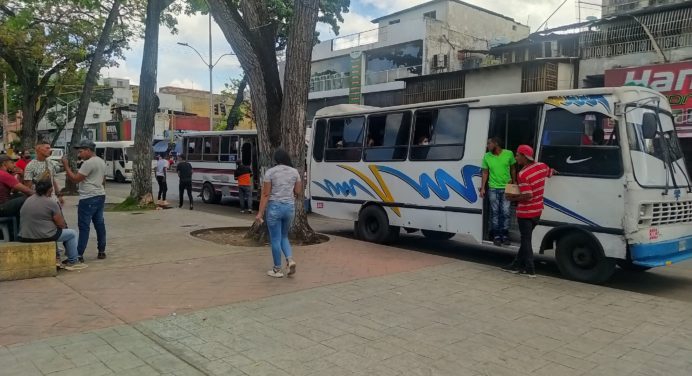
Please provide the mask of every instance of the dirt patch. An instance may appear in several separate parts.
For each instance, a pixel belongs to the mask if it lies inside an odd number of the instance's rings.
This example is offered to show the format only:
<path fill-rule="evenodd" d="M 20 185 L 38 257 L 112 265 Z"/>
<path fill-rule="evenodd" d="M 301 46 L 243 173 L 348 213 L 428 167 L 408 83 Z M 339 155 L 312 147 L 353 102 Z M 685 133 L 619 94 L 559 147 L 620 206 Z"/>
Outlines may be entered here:
<path fill-rule="evenodd" d="M 219 244 L 226 245 L 246 247 L 264 247 L 268 246 L 268 242 L 258 242 L 253 239 L 244 237 L 248 230 L 248 227 L 226 227 L 222 228 L 215 228 L 193 231 L 190 235 Z M 318 233 L 318 243 L 303 244 L 292 239 L 291 240 L 291 245 L 296 246 L 311 245 L 323 243 L 329 241 L 329 237 Z"/>

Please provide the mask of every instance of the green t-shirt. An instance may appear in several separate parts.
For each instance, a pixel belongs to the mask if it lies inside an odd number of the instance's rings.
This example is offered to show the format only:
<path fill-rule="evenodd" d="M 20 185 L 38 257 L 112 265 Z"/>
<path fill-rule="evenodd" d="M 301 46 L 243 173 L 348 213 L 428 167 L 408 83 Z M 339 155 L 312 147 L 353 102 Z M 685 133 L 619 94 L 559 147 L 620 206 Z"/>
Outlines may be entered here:
<path fill-rule="evenodd" d="M 498 156 L 491 152 L 487 152 L 484 156 L 482 163 L 482 169 L 489 170 L 489 180 L 488 184 L 491 189 L 504 189 L 509 182 L 510 184 L 511 178 L 510 167 L 516 163 L 513 153 L 509 150 L 504 149 Z"/>

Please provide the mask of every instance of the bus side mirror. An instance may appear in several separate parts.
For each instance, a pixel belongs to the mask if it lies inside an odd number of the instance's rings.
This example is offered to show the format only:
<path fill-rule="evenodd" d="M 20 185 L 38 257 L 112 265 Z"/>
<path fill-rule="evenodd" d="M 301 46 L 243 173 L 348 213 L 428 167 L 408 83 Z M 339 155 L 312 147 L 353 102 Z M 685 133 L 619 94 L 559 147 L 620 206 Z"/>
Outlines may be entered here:
<path fill-rule="evenodd" d="M 643 116 L 642 127 L 643 139 L 654 139 L 656 135 L 657 131 L 657 119 L 656 114 L 652 113 L 645 113 Z"/>

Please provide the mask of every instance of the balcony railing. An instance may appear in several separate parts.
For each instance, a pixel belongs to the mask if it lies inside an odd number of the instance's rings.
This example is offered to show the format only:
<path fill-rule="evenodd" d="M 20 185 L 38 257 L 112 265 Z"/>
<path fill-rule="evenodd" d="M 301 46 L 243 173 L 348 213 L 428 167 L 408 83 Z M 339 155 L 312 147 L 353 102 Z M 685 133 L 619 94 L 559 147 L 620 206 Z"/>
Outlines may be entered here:
<path fill-rule="evenodd" d="M 386 40 L 386 27 L 374 29 L 354 34 L 339 37 L 331 40 L 332 46 L 332 51 L 336 51 L 376 43 L 382 40 Z"/>
<path fill-rule="evenodd" d="M 346 72 L 342 73 L 339 73 L 317 76 L 310 78 L 310 92 L 316 92 L 333 90 L 344 89 L 349 88 L 349 81 L 350 73 Z"/>
<path fill-rule="evenodd" d="M 371 72 L 366 72 L 365 77 L 365 85 L 372 85 L 393 82 L 398 79 L 410 77 L 415 76 L 420 76 L 422 72 L 422 65 L 416 65 L 418 66 L 402 67 L 383 71 Z"/>

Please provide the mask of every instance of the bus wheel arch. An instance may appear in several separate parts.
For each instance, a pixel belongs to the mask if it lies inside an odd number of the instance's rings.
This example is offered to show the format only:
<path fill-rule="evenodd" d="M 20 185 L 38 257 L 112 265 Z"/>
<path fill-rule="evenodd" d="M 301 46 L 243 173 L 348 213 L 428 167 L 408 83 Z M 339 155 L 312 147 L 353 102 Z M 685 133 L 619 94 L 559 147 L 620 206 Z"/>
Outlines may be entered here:
<path fill-rule="evenodd" d="M 575 226 L 565 226 L 551 230 L 544 238 L 540 249 L 552 248 L 546 245 L 555 244 L 555 259 L 560 272 L 566 277 L 576 281 L 599 284 L 606 282 L 614 273 L 616 263 L 614 259 L 606 257 L 601 243 L 591 232 Z"/>
<path fill-rule="evenodd" d="M 394 241 L 398 236 L 400 232 L 400 227 L 390 225 L 388 214 L 382 206 L 373 202 L 364 203 L 359 212 L 358 219 L 354 225 L 355 234 L 358 239 L 370 242 L 384 244 Z"/>
<path fill-rule="evenodd" d="M 123 175 L 121 171 L 117 170 L 115 174 L 114 180 L 118 183 L 126 183 L 126 179 L 124 175 Z"/>

